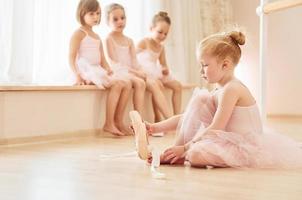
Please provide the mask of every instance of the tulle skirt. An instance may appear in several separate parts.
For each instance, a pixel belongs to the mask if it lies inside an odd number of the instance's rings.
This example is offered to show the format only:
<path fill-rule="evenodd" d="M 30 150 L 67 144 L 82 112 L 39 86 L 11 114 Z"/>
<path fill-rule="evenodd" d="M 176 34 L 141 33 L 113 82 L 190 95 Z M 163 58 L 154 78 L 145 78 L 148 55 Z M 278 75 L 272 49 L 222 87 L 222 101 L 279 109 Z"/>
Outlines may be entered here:
<path fill-rule="evenodd" d="M 113 73 L 114 74 L 113 77 L 115 77 L 116 79 L 125 80 L 130 80 L 132 76 L 134 76 L 133 74 L 129 73 L 129 71 L 128 67 L 123 65 L 119 63 L 113 63 L 115 64 L 111 64 L 111 69 L 112 67 Z"/>
<path fill-rule="evenodd" d="M 168 82 L 175 79 L 171 72 L 171 70 L 168 75 L 163 75 L 162 70 L 162 66 L 155 61 L 154 60 L 150 60 L 150 57 L 149 52 L 145 51 L 147 52 L 142 52 L 137 55 L 138 63 L 139 61 L 140 65 L 145 73 L 146 73 L 147 77 L 151 79 L 158 79 L 162 81 L 163 82 Z"/>
<path fill-rule="evenodd" d="M 108 87 L 110 83 L 113 79 L 113 77 L 108 75 L 106 70 L 99 65 L 91 65 L 87 60 L 83 58 L 79 58 L 77 61 L 77 63 L 78 69 L 82 78 L 88 81 L 90 81 L 99 87 Z"/>
<path fill-rule="evenodd" d="M 222 130 L 212 130 L 205 133 L 200 141 L 197 142 L 192 145 L 187 152 L 186 158 L 192 165 L 201 167 L 206 166 L 245 168 L 302 168 L 302 152 L 301 143 L 298 142 L 286 136 L 269 129 L 264 129 L 264 131 L 260 132 L 249 131 L 244 133 L 234 132 L 229 132 Z M 213 119 L 216 109 L 213 97 L 210 93 L 205 90 L 195 90 L 181 121 L 179 126 L 178 133 L 183 139 L 183 144 L 189 141 L 194 137 L 196 133 L 201 132 L 209 126 Z M 238 125 L 240 125 L 240 121 L 237 121 Z"/>

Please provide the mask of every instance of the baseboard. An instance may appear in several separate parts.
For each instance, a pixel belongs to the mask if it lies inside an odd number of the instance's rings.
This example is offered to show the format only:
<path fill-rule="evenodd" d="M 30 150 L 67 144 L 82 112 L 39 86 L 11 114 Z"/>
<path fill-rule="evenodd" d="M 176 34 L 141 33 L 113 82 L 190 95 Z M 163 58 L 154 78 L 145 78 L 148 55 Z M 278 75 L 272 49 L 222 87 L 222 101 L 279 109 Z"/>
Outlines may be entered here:
<path fill-rule="evenodd" d="M 83 138 L 86 137 L 95 137 L 99 136 L 103 134 L 102 130 L 82 130 L 80 131 L 64 133 L 61 133 L 50 135 L 32 136 L 26 137 L 10 138 L 0 139 L 0 146 L 23 145 L 38 143 L 45 143 L 49 142 L 66 140 Z"/>

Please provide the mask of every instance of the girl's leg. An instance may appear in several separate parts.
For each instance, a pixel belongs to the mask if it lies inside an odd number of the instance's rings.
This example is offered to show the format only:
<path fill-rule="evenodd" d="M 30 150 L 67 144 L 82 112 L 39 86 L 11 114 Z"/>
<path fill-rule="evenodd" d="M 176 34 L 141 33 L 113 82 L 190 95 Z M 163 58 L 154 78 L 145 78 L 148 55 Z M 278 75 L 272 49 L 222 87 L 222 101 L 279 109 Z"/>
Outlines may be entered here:
<path fill-rule="evenodd" d="M 134 105 L 134 109 L 138 111 L 141 115 L 143 111 L 144 101 L 144 97 L 145 93 L 146 85 L 143 79 L 136 77 L 132 77 L 131 79 L 132 85 L 134 89 L 133 100 Z"/>
<path fill-rule="evenodd" d="M 207 145 L 206 144 L 201 146 L 200 144 L 196 143 L 188 150 L 186 157 L 186 161 L 187 159 L 190 163 L 192 167 L 204 167 L 208 166 L 223 167 L 228 167 L 224 161 L 219 157 L 213 154 L 207 152 L 205 149 L 207 149 Z M 214 144 L 210 144 L 208 145 L 212 145 Z"/>
<path fill-rule="evenodd" d="M 179 114 L 181 111 L 181 105 L 182 91 L 182 87 L 181 83 L 176 80 L 173 80 L 163 83 L 166 88 L 172 89 L 173 94 L 172 95 L 172 101 L 174 114 Z"/>
<path fill-rule="evenodd" d="M 161 120 L 161 114 L 159 110 L 156 106 L 156 103 L 154 98 L 152 94 L 152 104 L 154 115 L 154 122 L 160 122 Z"/>
<path fill-rule="evenodd" d="M 123 133 L 127 135 L 130 135 L 131 133 L 131 129 L 130 131 L 124 123 L 124 120 L 125 112 L 130 94 L 132 86 L 130 80 L 121 81 L 121 82 L 123 85 L 123 86 L 115 113 L 115 122 L 118 129 Z"/>
<path fill-rule="evenodd" d="M 146 84 L 147 86 L 147 90 L 149 90 L 151 92 L 154 99 L 155 105 L 163 115 L 166 119 L 172 116 L 171 112 L 169 111 L 169 107 L 168 102 L 167 102 L 165 97 L 160 86 L 159 80 L 156 80 L 147 78 Z"/>
<path fill-rule="evenodd" d="M 106 107 L 106 116 L 105 123 L 103 129 L 103 130 L 111 133 L 115 135 L 121 136 L 124 135 L 115 125 L 114 119 L 115 113 L 119 99 L 121 93 L 122 87 L 123 87 L 121 82 L 117 80 L 112 80 L 112 81 L 108 87 L 109 87 L 109 90 L 107 98 Z"/>
<path fill-rule="evenodd" d="M 159 110 L 156 106 L 156 104 L 153 94 L 152 97 L 152 105 L 154 113 L 154 122 L 160 122 L 161 120 L 161 114 Z M 163 91 L 164 89 L 164 85 L 162 83 L 158 81 L 160 89 Z"/>
<path fill-rule="evenodd" d="M 151 124 L 150 124 L 148 128 L 152 130 L 149 131 L 156 133 L 157 132 L 164 132 L 176 130 L 177 127 L 180 119 L 182 115 L 176 115 L 160 122 L 155 123 Z"/>

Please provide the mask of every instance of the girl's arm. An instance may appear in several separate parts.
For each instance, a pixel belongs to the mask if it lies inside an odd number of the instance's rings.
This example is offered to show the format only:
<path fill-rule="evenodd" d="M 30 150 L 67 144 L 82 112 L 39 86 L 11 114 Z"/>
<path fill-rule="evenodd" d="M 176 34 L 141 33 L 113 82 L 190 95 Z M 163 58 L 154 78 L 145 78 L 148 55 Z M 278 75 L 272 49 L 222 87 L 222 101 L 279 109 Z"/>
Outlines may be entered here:
<path fill-rule="evenodd" d="M 179 115 L 175 115 L 167 119 L 166 120 L 151 124 L 148 125 L 148 130 L 149 128 L 150 133 L 164 132 L 168 131 L 172 131 L 176 130 L 180 119 L 181 119 L 182 115 L 180 113 Z"/>
<path fill-rule="evenodd" d="M 159 63 L 160 63 L 162 67 L 162 71 L 164 75 L 168 75 L 169 73 L 169 69 L 167 65 L 165 53 L 165 51 L 164 46 L 159 57 Z"/>
<path fill-rule="evenodd" d="M 146 79 L 146 75 L 141 68 L 138 63 L 136 55 L 136 51 L 133 41 L 130 39 L 129 38 L 130 44 L 130 51 L 131 59 L 133 67 L 132 69 L 131 67 L 129 71 L 139 77 L 145 80 Z"/>
<path fill-rule="evenodd" d="M 147 45 L 145 39 L 141 39 L 143 40 L 139 41 L 136 47 L 136 54 L 142 51 L 143 49 L 144 51 L 147 47 Z"/>
<path fill-rule="evenodd" d="M 107 61 L 104 53 L 103 48 L 102 41 L 100 44 L 100 50 L 101 58 L 100 65 L 107 71 L 110 76 L 113 72 L 110 67 Z"/>
<path fill-rule="evenodd" d="M 80 45 L 80 44 L 82 40 L 85 36 L 85 33 L 81 32 L 83 31 L 77 30 L 72 36 L 70 41 L 69 52 L 69 63 L 71 68 L 75 74 L 77 79 L 77 83 L 75 84 L 82 84 L 83 82 L 83 80 L 78 69 L 76 65 L 76 59 L 77 55 Z"/>
<path fill-rule="evenodd" d="M 138 70 L 140 70 L 140 68 L 137 61 L 136 54 L 136 50 L 134 44 L 134 43 L 130 38 L 130 50 L 131 60 L 133 64 L 133 67 Z"/>

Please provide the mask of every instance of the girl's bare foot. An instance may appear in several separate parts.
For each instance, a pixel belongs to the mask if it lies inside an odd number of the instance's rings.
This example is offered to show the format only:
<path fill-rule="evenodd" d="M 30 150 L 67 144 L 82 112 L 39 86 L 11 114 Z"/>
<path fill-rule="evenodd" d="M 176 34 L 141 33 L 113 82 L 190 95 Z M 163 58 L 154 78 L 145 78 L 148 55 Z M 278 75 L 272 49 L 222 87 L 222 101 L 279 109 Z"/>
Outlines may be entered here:
<path fill-rule="evenodd" d="M 118 124 L 117 127 L 120 131 L 126 135 L 134 135 L 130 127 L 128 127 L 123 124 Z"/>
<path fill-rule="evenodd" d="M 119 130 L 119 129 L 114 126 L 104 125 L 103 130 L 117 136 L 124 136 L 126 135 Z"/>

